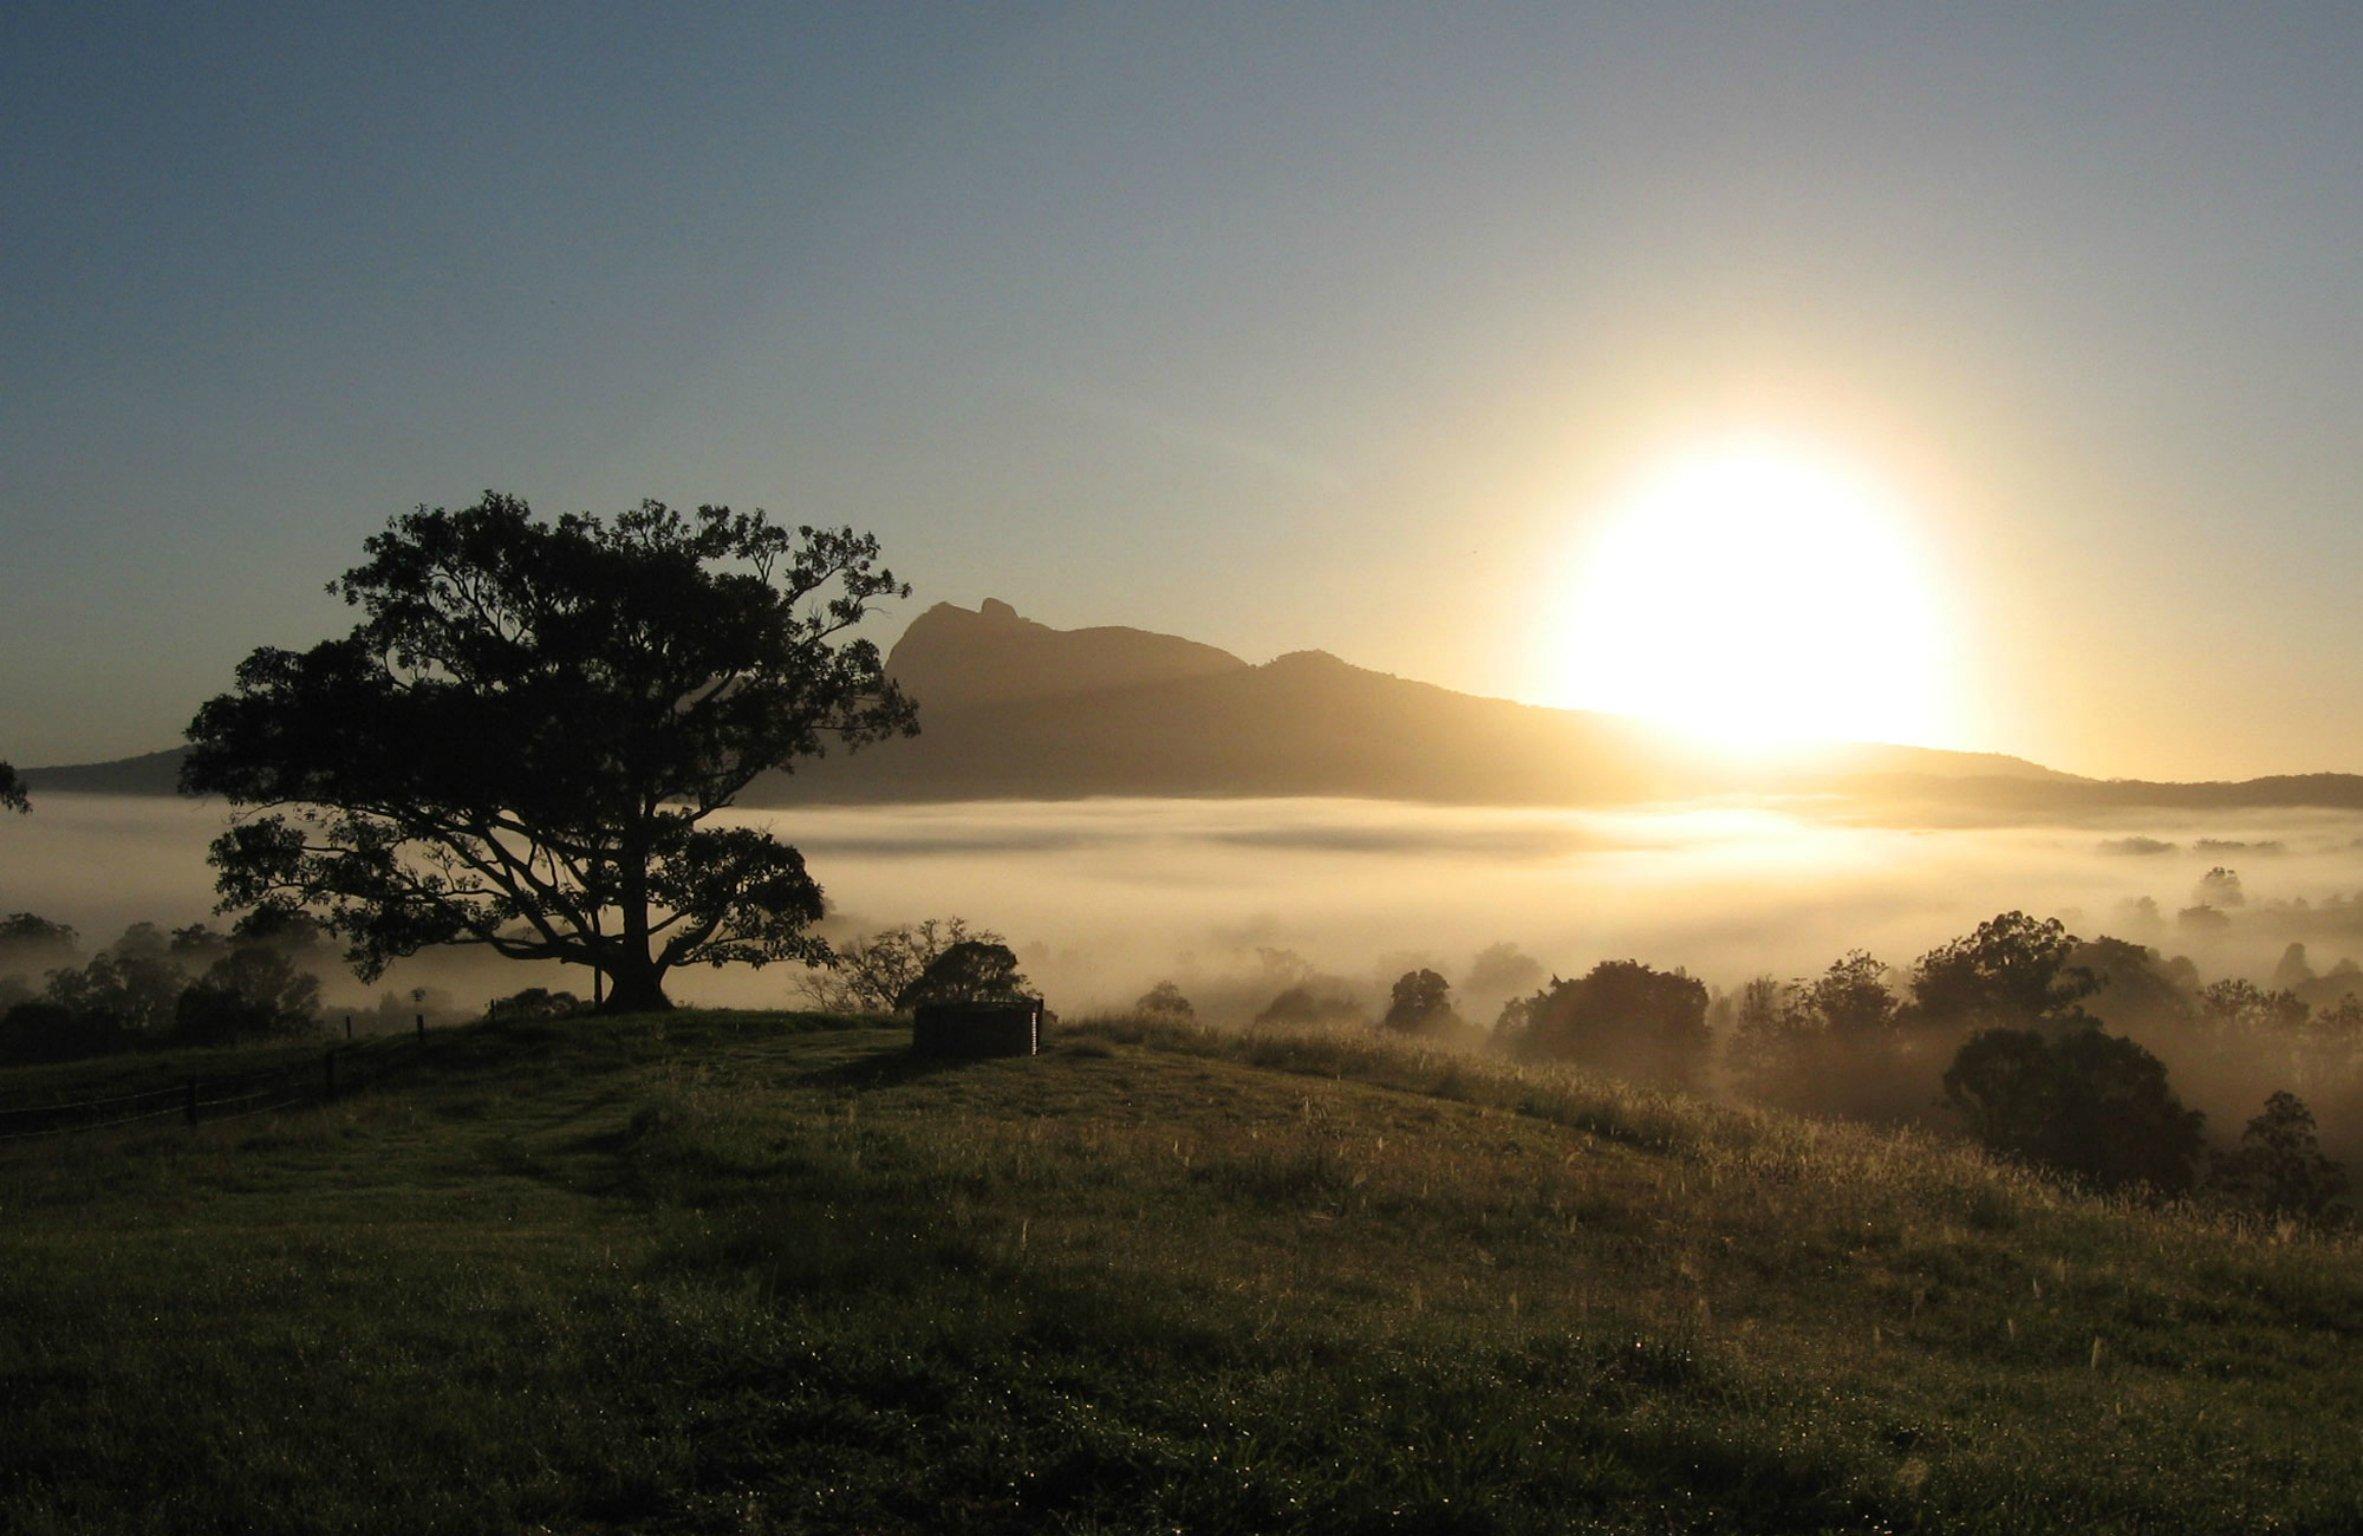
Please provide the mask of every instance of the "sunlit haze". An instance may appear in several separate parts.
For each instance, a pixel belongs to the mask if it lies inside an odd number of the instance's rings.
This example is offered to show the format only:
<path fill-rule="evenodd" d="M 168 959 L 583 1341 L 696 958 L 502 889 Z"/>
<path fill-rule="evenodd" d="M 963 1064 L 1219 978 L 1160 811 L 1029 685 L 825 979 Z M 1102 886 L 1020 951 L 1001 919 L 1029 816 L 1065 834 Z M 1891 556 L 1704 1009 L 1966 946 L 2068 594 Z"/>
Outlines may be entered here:
<path fill-rule="evenodd" d="M 1730 738 L 1838 730 L 2010 752 L 2074 773 L 2184 779 L 2363 768 L 2363 475 L 2363 79 L 2357 7 L 2140 7 L 830 7 L 558 8 L 530 24 L 481 7 L 306 8 L 262 22 L 228 7 L 9 5 L 0 16 L 8 302 L 1 353 L 0 754 L 25 765 L 163 749 L 254 644 L 309 645 L 344 622 L 320 586 L 390 514 L 502 487 L 548 512 L 711 500 L 875 531 L 917 597 L 873 621 L 882 642 L 930 602 L 1002 598 L 1053 627 L 1119 624 L 1192 637 L 1255 661 L 1306 648 L 1477 695 L 1625 704 Z M 1686 520 L 1729 545 L 1616 528 L 1631 492 L 1735 434 L 1763 434 L 1870 492 L 1887 539 L 1829 548 L 1850 507 L 1764 486 Z M 1630 538 L 1634 569 L 1592 572 L 1576 560 Z M 1862 590 L 1908 564 L 1904 591 Z"/>
<path fill-rule="evenodd" d="M 1935 580 L 1909 538 L 1908 511 L 1885 500 L 1859 477 L 1807 449 L 1773 440 L 1742 440 L 1699 448 L 1649 470 L 1617 498 L 1577 556 L 1578 578 L 1569 594 L 1560 702 L 1653 719 L 1713 742 L 1746 750 L 1814 740 L 1866 740 L 1932 745 L 1959 745 L 1951 697 L 1951 667 Z"/>

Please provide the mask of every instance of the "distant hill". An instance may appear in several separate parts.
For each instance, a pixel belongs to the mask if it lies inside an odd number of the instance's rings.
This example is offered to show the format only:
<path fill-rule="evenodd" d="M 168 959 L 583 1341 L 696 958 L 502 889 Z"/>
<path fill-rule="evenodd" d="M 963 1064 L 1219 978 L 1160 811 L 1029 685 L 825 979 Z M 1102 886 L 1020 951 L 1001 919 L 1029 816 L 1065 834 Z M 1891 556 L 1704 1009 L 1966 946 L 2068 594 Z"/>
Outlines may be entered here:
<path fill-rule="evenodd" d="M 2363 809 L 2363 777 L 2330 773 L 2200 785 L 2078 779 L 2014 757 L 1887 745 L 1834 745 L 1765 765 L 1738 765 L 1623 717 L 1482 698 L 1354 666 L 1322 651 L 1296 652 L 1259 665 L 1189 639 L 1116 626 L 1057 631 L 990 599 L 974 610 L 939 603 L 916 618 L 888 656 L 888 671 L 919 700 L 922 735 L 764 776 L 746 797 L 751 805 L 919 802 L 993 798 L 1343 796 L 1475 804 L 1578 805 L 1739 793 L 1826 794 L 1867 803 L 1925 805 L 1960 814 L 2024 815 L 2141 806 L 2211 809 L 2307 806 Z M 174 750 L 114 762 L 34 770 L 25 775 L 34 792 L 172 793 L 181 753 Z"/>
<path fill-rule="evenodd" d="M 186 749 L 174 748 L 117 760 L 89 764 L 63 765 L 27 770 L 23 776 L 32 793 L 79 793 L 149 795 L 171 795 L 177 793 L 179 767 Z"/>

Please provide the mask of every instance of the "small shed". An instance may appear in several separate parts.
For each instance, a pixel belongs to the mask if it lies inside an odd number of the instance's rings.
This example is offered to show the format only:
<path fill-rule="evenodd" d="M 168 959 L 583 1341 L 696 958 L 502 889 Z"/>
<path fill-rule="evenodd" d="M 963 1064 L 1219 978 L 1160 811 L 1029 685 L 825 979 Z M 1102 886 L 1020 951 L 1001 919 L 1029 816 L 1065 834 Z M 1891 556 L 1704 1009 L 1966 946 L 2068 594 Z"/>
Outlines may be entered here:
<path fill-rule="evenodd" d="M 914 1012 L 912 1052 L 920 1057 L 973 1058 L 1034 1055 L 1040 1052 L 1045 1011 L 1043 1000 L 1038 997 L 1005 1002 L 933 1003 L 919 1005 Z"/>

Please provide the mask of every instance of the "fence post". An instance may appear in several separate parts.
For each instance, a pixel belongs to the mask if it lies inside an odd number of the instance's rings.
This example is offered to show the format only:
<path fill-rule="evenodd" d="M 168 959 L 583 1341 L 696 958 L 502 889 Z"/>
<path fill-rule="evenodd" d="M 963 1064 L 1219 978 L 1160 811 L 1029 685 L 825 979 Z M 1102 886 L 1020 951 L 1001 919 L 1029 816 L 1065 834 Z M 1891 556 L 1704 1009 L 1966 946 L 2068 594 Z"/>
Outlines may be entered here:
<path fill-rule="evenodd" d="M 193 1076 L 185 1080 L 185 1098 L 184 1102 L 186 1122 L 191 1126 L 198 1124 L 199 1113 L 197 1081 Z"/>
<path fill-rule="evenodd" d="M 353 1014 L 347 1013 L 344 1018 L 345 1037 L 348 1043 L 353 1039 Z"/>
<path fill-rule="evenodd" d="M 324 1097 L 332 1102 L 336 1097 L 337 1089 L 335 1068 L 336 1050 L 332 1046 L 324 1055 Z"/>
<path fill-rule="evenodd" d="M 426 1036 L 426 1026 L 423 1012 L 415 1015 L 417 1037 L 418 1043 L 423 1046 Z"/>

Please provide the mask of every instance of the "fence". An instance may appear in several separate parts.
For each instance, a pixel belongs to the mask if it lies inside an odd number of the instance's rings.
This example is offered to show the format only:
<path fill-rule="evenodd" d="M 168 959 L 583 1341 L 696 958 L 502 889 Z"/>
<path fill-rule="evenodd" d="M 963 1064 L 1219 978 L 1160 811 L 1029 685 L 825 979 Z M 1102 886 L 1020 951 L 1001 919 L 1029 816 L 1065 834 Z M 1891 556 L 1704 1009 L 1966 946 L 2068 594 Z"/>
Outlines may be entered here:
<path fill-rule="evenodd" d="M 427 1050 L 427 1033 L 422 1016 L 415 1031 L 389 1034 L 327 1048 L 319 1055 L 299 1057 L 285 1064 L 232 1075 L 190 1076 L 145 1090 L 67 1102 L 0 1106 L 0 1144 L 39 1137 L 145 1124 L 163 1125 L 177 1120 L 189 1126 L 304 1105 L 328 1102 L 420 1061 Z"/>

